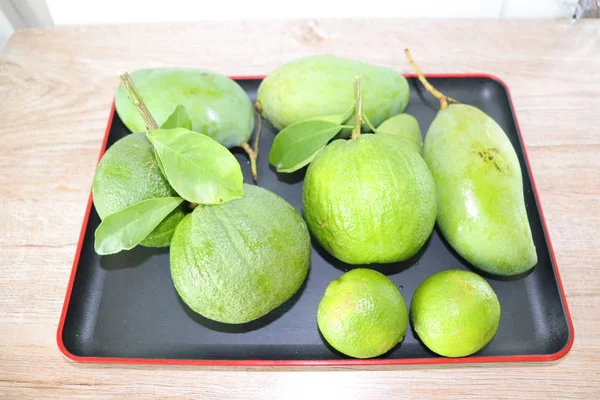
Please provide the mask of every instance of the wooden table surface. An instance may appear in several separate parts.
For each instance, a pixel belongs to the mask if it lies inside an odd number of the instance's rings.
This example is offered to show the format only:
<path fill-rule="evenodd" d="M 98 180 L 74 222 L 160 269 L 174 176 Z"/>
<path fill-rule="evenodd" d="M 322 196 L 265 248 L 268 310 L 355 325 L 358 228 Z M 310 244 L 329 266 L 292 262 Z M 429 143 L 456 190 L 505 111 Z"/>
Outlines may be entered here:
<path fill-rule="evenodd" d="M 0 60 L 0 397 L 10 399 L 39 398 L 170 397 L 223 399 L 340 397 L 345 399 L 420 398 L 452 399 L 479 398 L 600 398 L 600 146 L 600 21 L 535 21 L 305 20 L 301 21 L 210 22 L 160 25 L 78 27 L 20 30 L 11 37 Z M 287 60 L 315 53 L 329 53 L 356 58 L 410 72 L 402 50 L 408 46 L 425 72 L 487 72 L 501 77 L 511 88 L 575 326 L 575 344 L 568 355 L 555 363 L 543 363 L 430 367 L 340 368 L 225 368 L 82 365 L 67 361 L 57 349 L 56 330 L 109 110 L 118 81 L 116 71 L 153 66 L 201 66 L 232 75 L 263 75 Z"/>

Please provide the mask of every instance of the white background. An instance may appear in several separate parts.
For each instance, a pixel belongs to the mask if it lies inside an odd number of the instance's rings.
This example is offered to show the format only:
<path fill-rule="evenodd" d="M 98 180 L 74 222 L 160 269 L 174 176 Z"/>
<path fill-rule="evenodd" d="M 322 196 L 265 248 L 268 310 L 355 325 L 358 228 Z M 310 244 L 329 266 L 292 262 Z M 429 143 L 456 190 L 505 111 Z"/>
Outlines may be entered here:
<path fill-rule="evenodd" d="M 578 0 L 361 0 L 213 0 L 119 0 L 0 0 L 0 51 L 15 29 L 32 26 L 101 24 L 175 22 L 180 21 L 258 19 L 339 18 L 381 17 L 386 18 L 568 18 Z"/>
<path fill-rule="evenodd" d="M 391 0 L 336 1 L 328 0 L 210 0 L 193 1 L 187 0 L 152 1 L 102 0 L 94 1 L 60 0 L 47 0 L 48 6 L 56 25 L 137 22 L 187 21 L 210 19 L 227 19 L 320 18 L 384 17 L 495 18 L 501 17 L 520 18 L 542 18 L 565 17 L 565 11 L 561 0 L 423 0 L 413 1 Z"/>

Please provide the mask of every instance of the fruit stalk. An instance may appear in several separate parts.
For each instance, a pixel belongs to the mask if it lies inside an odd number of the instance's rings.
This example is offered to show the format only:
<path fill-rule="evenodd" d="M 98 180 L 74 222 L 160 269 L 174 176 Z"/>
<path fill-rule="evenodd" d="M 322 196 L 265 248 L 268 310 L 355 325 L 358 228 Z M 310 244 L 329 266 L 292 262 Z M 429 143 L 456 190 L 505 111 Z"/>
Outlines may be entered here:
<path fill-rule="evenodd" d="M 257 119 L 257 123 L 256 132 L 254 136 L 254 142 L 252 147 L 246 142 L 241 143 L 240 146 L 248 155 L 250 161 L 251 169 L 251 173 L 254 183 L 258 184 L 257 161 L 259 153 L 259 144 L 260 136 L 262 128 L 262 118 L 258 107 L 256 107 Z"/>
<path fill-rule="evenodd" d="M 362 109 L 363 109 L 362 100 L 362 95 L 361 80 L 360 76 L 355 76 L 355 100 L 356 100 L 355 104 L 354 127 L 351 135 L 351 139 L 355 139 L 361 134 L 362 124 L 362 118 L 363 114 Z"/>
<path fill-rule="evenodd" d="M 256 133 L 254 139 L 254 151 L 256 154 L 256 156 L 258 156 L 259 150 L 259 144 L 260 136 L 262 128 L 262 120 L 260 108 L 256 105 L 255 108 L 257 115 L 257 128 Z"/>
<path fill-rule="evenodd" d="M 258 179 L 257 174 L 257 154 L 251 147 L 247 142 L 244 142 L 240 144 L 240 146 L 247 154 L 249 158 L 251 167 L 251 174 L 254 182 L 256 185 Z"/>
<path fill-rule="evenodd" d="M 404 51 L 410 65 L 417 75 L 418 79 L 423 85 L 426 89 L 430 93 L 439 100 L 441 109 L 444 109 L 448 107 L 448 102 L 458 103 L 458 101 L 452 98 L 445 95 L 433 87 L 427 80 L 414 61 L 410 53 L 409 49 L 405 49 Z"/>
<path fill-rule="evenodd" d="M 135 105 L 146 126 L 149 131 L 160 129 L 158 125 L 143 101 L 139 93 L 136 88 L 134 83 L 127 71 L 119 71 L 119 77 L 124 88 Z"/>

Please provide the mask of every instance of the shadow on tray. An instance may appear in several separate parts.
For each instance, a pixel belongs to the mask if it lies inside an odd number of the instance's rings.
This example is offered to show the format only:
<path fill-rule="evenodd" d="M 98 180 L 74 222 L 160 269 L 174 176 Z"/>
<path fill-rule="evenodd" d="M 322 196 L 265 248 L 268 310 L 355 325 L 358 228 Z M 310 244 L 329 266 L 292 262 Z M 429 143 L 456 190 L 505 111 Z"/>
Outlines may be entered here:
<path fill-rule="evenodd" d="M 305 289 L 308 279 L 305 279 L 302 285 L 292 297 L 268 314 L 253 321 L 241 324 L 230 324 L 218 322 L 204 317 L 191 309 L 184 303 L 181 297 L 177 296 L 179 302 L 186 313 L 191 319 L 209 329 L 225 333 L 244 333 L 256 330 L 266 326 L 280 317 L 293 307 L 300 297 Z"/>
<path fill-rule="evenodd" d="M 140 246 L 137 246 L 131 250 L 119 252 L 119 253 L 110 255 L 102 256 L 100 260 L 101 268 L 105 270 L 114 270 L 130 268 L 134 268 L 138 266 L 143 265 L 146 261 L 155 256 L 166 255 L 169 251 L 169 247 L 157 248 L 152 248 Z"/>
<path fill-rule="evenodd" d="M 334 257 L 321 246 L 315 238 L 311 235 L 312 246 L 323 259 L 328 263 L 341 271 L 346 272 L 352 269 L 361 268 L 369 268 L 377 271 L 385 275 L 391 275 L 399 273 L 418 263 L 420 259 L 428 248 L 431 238 L 429 238 L 418 252 L 413 256 L 405 261 L 385 264 L 359 264 L 355 265 L 346 263 Z"/>
<path fill-rule="evenodd" d="M 466 269 L 471 271 L 481 276 L 486 279 L 505 282 L 514 281 L 520 280 L 525 278 L 535 271 L 537 269 L 535 267 L 530 270 L 517 275 L 509 276 L 503 276 L 491 274 L 477 268 L 472 265 L 458 254 L 442 234 L 437 225 L 436 224 L 436 229 L 441 241 L 448 250 Z"/>

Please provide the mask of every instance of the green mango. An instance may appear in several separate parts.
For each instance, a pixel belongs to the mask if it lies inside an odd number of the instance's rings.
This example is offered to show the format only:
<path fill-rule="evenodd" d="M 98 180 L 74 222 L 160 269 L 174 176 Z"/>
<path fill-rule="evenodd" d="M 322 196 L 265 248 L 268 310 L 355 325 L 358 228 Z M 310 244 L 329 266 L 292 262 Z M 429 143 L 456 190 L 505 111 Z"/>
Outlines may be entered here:
<path fill-rule="evenodd" d="M 161 172 L 156 160 L 153 147 L 144 132 L 128 135 L 114 143 L 104 154 L 97 167 L 94 178 L 92 189 L 94 206 L 101 219 L 142 201 L 155 198 L 175 197 L 177 195 Z M 183 205 L 171 212 L 141 243 L 145 247 L 168 247 L 175 229 L 184 216 Z"/>
<path fill-rule="evenodd" d="M 200 69 L 185 69 L 159 68 L 133 71 L 130 75 L 144 102 L 159 126 L 168 118 L 178 105 L 184 105 L 191 116 L 193 124 L 193 131 L 207 135 L 226 147 L 231 148 L 248 141 L 254 128 L 254 110 L 251 100 L 239 84 L 225 76 L 211 71 Z M 119 85 L 116 93 L 115 104 L 117 113 L 128 129 L 135 133 L 145 131 L 146 127 L 135 106 L 129 98 L 123 86 Z"/>
<path fill-rule="evenodd" d="M 415 152 L 406 148 L 400 139 L 392 135 L 378 134 L 363 134 L 351 140 L 338 139 L 332 142 L 319 152 L 308 167 L 303 187 L 303 211 L 310 231 L 327 251 L 337 258 L 349 264 L 389 263 L 405 260 L 416 254 L 429 237 L 434 227 L 436 215 L 436 201 L 434 180 L 422 157 Z"/>
<path fill-rule="evenodd" d="M 404 112 L 409 100 L 409 89 L 407 81 L 401 74 L 390 69 L 354 60 L 326 55 L 320 55 L 303 58 L 284 64 L 269 74 L 262 82 L 258 90 L 258 101 L 262 109 L 261 113 L 276 129 L 281 130 L 289 125 L 312 117 L 324 115 L 343 114 L 352 106 L 355 96 L 353 83 L 356 76 L 362 76 L 363 110 L 375 127 L 391 116 Z"/>
<path fill-rule="evenodd" d="M 379 134 L 391 134 L 400 137 L 403 141 L 406 147 L 414 150 L 420 154 L 422 154 L 422 149 L 423 141 L 421 132 L 418 121 L 412 115 L 406 114 L 399 114 L 388 119 L 376 128 L 376 132 Z"/>
<path fill-rule="evenodd" d="M 438 200 L 437 222 L 444 236 L 450 244 L 463 258 L 476 267 L 490 273 L 500 275 L 513 275 L 522 273 L 534 267 L 538 260 L 524 203 L 522 173 L 516 153 L 504 131 L 492 118 L 476 107 L 460 104 L 452 104 L 441 109 L 429 128 L 424 142 L 424 158 L 432 173 L 436 184 Z"/>

